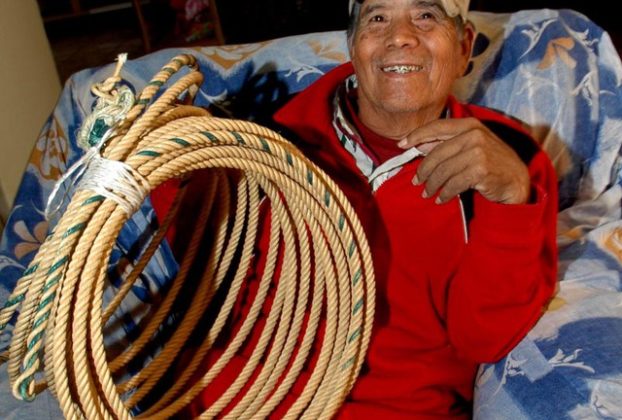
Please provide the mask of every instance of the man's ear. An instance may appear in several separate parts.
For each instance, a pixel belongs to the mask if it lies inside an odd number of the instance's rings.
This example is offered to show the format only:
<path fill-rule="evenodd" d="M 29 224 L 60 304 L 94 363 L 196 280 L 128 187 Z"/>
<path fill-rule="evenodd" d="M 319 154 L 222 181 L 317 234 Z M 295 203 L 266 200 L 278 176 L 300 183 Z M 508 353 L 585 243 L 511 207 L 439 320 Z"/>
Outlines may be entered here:
<path fill-rule="evenodd" d="M 469 61 L 471 57 L 472 49 L 475 36 L 475 28 L 473 24 L 468 20 L 464 25 L 463 35 L 460 41 L 460 48 L 461 64 L 460 73 L 459 77 L 463 75 L 466 70 L 468 66 Z"/>

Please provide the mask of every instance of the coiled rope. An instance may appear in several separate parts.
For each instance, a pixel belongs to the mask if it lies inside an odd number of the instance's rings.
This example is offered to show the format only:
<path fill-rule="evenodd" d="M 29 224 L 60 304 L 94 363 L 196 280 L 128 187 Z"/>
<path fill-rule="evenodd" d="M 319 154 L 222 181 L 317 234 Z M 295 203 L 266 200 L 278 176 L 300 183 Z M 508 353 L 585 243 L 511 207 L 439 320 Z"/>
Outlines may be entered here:
<path fill-rule="evenodd" d="M 14 397 L 30 401 L 47 387 L 55 394 L 66 417 L 91 419 L 170 418 L 189 404 L 226 366 L 251 332 L 270 289 L 278 281 L 270 311 L 256 347 L 232 384 L 200 417 L 217 417 L 229 404 L 229 418 L 255 418 L 268 416 L 289 391 L 309 357 L 322 315 L 327 320 L 317 361 L 303 391 L 288 411 L 286 417 L 329 418 L 339 409 L 359 373 L 369 342 L 374 310 L 374 277 L 369 249 L 358 219 L 342 193 L 328 177 L 277 133 L 249 122 L 211 117 L 204 109 L 182 104 L 193 98 L 203 80 L 193 56 L 177 56 L 159 71 L 129 107 L 127 87 L 119 85 L 122 59 L 111 78 L 92 90 L 100 98 L 92 116 L 86 119 L 79 139 L 89 150 L 65 177 L 82 177 L 67 209 L 34 258 L 0 313 L 0 331 L 6 328 L 13 316 L 18 314 L 8 354 L 0 355 L 6 361 Z M 105 343 L 105 327 L 161 243 L 183 196 L 183 187 L 156 233 L 108 304 L 104 304 L 104 291 L 110 292 L 107 275 L 112 246 L 125 222 L 133 215 L 149 192 L 168 179 L 184 177 L 193 171 L 210 167 L 204 202 L 199 208 L 194 231 L 170 288 L 150 313 L 138 337 L 119 354 L 113 356 Z M 266 265 L 246 318 L 215 363 L 199 379 L 193 377 L 223 329 L 245 281 L 258 235 L 260 200 L 268 201 L 271 217 Z M 142 369 L 130 375 L 127 368 L 147 346 L 168 317 L 197 256 L 209 223 L 215 226 L 207 267 L 176 330 Z M 178 367 L 176 378 L 155 402 L 145 398 L 155 389 L 196 328 L 219 289 L 228 286 L 219 312 L 204 338 Z M 189 69 L 161 93 L 162 86 L 185 66 Z M 280 252 L 282 269 L 277 269 Z"/>

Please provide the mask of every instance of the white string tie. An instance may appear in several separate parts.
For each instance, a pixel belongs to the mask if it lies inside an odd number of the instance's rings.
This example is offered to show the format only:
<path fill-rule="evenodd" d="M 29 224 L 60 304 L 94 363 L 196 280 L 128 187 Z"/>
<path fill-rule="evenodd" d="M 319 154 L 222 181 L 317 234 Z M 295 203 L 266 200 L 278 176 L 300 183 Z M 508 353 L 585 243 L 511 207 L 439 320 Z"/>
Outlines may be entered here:
<path fill-rule="evenodd" d="M 66 201 L 69 194 L 69 190 L 67 187 L 61 197 L 59 193 L 61 187 L 70 179 L 75 179 L 73 184 L 79 180 L 84 174 L 88 167 L 91 160 L 100 155 L 100 150 L 102 146 L 113 133 L 113 129 L 109 129 L 102 137 L 100 142 L 96 145 L 88 149 L 82 157 L 71 166 L 55 184 L 48 198 L 44 214 L 46 220 L 50 222 L 55 215 L 61 211 L 63 205 Z M 55 204 L 56 200 L 59 203 Z"/>
<path fill-rule="evenodd" d="M 140 173 L 125 163 L 120 161 L 106 159 L 97 154 L 87 162 L 87 167 L 77 188 L 77 191 L 84 190 L 89 190 L 112 200 L 119 204 L 129 216 L 139 209 L 143 201 L 150 191 L 149 183 Z"/>

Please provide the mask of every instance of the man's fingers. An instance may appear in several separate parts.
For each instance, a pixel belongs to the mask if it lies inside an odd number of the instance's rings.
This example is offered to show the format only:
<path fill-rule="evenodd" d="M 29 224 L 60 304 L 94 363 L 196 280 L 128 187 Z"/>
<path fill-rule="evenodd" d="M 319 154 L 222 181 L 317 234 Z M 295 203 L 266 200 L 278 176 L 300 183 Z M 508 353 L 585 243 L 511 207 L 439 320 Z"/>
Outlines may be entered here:
<path fill-rule="evenodd" d="M 411 132 L 405 139 L 401 140 L 397 145 L 401 148 L 406 149 L 423 144 L 428 143 L 447 140 L 451 139 L 464 132 L 471 130 L 477 126 L 477 120 L 470 118 L 465 118 L 453 119 L 440 119 L 429 123 Z"/>
<path fill-rule="evenodd" d="M 435 171 L 437 167 L 447 161 L 449 161 L 453 158 L 463 154 L 465 151 L 465 146 L 463 141 L 447 141 L 445 142 L 435 143 L 435 146 L 423 160 L 417 170 L 417 176 L 419 183 L 424 183 L 428 181 L 428 177 Z"/>
<path fill-rule="evenodd" d="M 426 156 L 431 153 L 431 151 L 435 149 L 438 146 L 443 143 L 444 140 L 435 140 L 437 141 L 432 141 L 427 143 L 423 143 L 417 146 L 417 149 L 425 156 Z"/>
<path fill-rule="evenodd" d="M 417 184 L 425 184 L 424 197 L 438 195 L 437 202 L 442 203 L 471 188 L 476 190 L 490 201 L 512 204 L 522 204 L 529 199 L 529 174 L 527 168 L 514 151 L 478 122 L 466 119 L 468 123 L 461 125 L 459 121 L 444 120 L 445 124 L 437 125 L 433 123 L 414 131 L 409 139 L 416 142 L 424 138 L 426 130 L 442 128 L 442 133 L 436 137 L 442 137 L 455 128 L 459 130 L 448 140 L 434 143 L 427 141 L 422 144 L 431 149 L 426 157 L 421 161 L 413 182 Z"/>
<path fill-rule="evenodd" d="M 447 180 L 440 191 L 436 200 L 438 204 L 444 203 L 452 199 L 462 193 L 474 187 L 474 180 L 475 174 L 468 173 L 471 171 L 466 171 L 454 175 Z"/>
<path fill-rule="evenodd" d="M 449 181 L 454 180 L 445 194 L 453 194 L 452 197 L 471 187 L 470 183 L 473 182 L 472 175 L 468 170 L 471 160 L 468 153 L 457 153 L 450 158 L 444 160 L 437 165 L 425 181 L 424 197 L 431 197 L 440 190 L 446 190 Z M 447 201 L 444 194 L 441 201 Z M 465 182 L 457 182 L 462 179 Z"/>

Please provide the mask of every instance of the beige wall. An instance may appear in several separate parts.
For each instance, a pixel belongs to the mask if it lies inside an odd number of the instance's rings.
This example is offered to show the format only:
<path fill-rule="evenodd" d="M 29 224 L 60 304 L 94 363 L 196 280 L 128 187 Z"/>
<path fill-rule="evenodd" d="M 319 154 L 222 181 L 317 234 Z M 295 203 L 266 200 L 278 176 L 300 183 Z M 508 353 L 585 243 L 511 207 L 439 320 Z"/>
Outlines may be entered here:
<path fill-rule="evenodd" d="M 12 203 L 31 150 L 42 126 L 56 103 L 60 90 L 60 83 L 38 8 L 36 0 L 0 0 L 0 162 L 0 219 L 4 218 Z"/>

